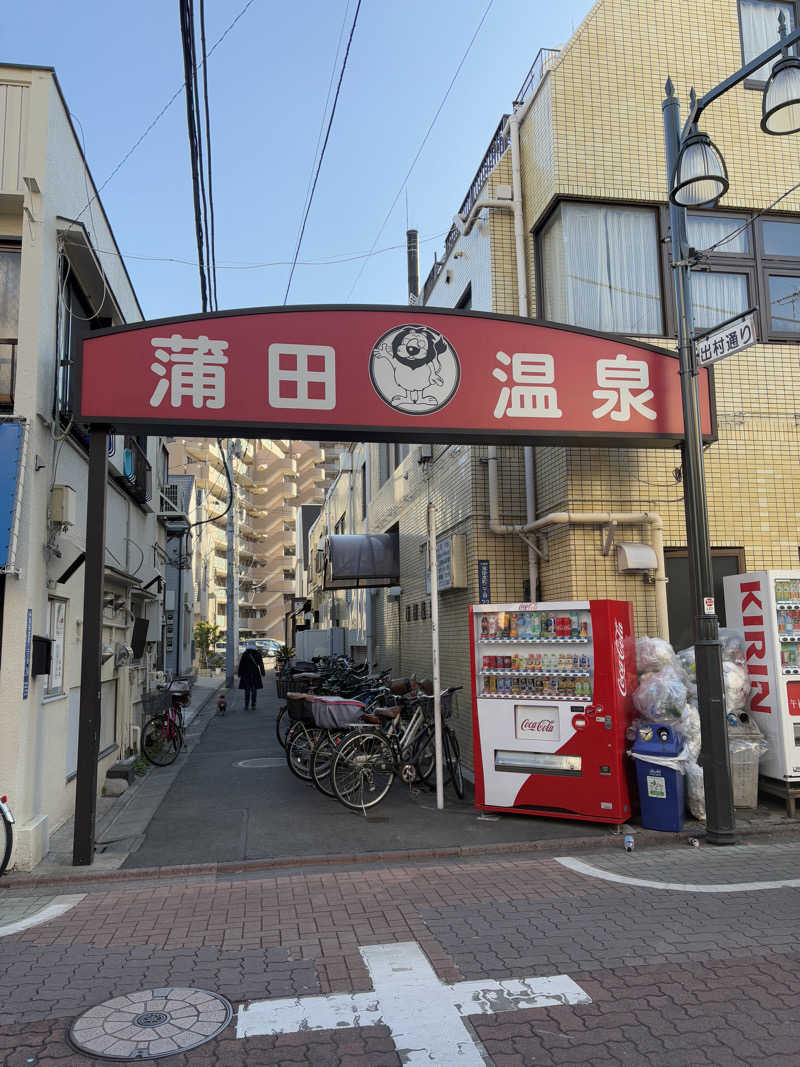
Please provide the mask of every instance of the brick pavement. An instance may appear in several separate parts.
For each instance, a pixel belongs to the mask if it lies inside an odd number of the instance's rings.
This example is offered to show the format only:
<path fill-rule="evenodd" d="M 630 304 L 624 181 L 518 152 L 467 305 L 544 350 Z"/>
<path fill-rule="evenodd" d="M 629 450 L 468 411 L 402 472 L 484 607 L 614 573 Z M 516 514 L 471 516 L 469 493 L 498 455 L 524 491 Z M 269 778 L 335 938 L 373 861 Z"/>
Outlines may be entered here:
<path fill-rule="evenodd" d="M 794 948 L 800 926 L 800 894 L 790 889 L 724 895 L 672 892 L 605 883 L 567 870 L 549 856 L 375 866 L 368 869 L 246 875 L 220 880 L 190 878 L 94 886 L 80 905 L 52 922 L 0 940 L 0 1062 L 9 1066 L 93 1063 L 69 1048 L 64 1035 L 77 1014 L 112 996 L 150 986 L 192 985 L 218 992 L 234 1003 L 297 995 L 371 991 L 370 979 L 357 946 L 402 941 L 419 942 L 442 982 L 567 974 L 593 998 L 590 1004 L 533 1009 L 471 1019 L 490 1063 L 503 1067 L 533 1064 L 797 1064 L 798 954 Z M 402 1063 L 385 1026 L 237 1040 L 233 1023 L 218 1039 L 187 1054 L 155 1062 L 171 1065 L 306 1064 L 374 1067 Z M 670 852 L 669 863 L 697 862 L 693 849 Z M 730 868 L 730 851 L 719 864 Z"/>

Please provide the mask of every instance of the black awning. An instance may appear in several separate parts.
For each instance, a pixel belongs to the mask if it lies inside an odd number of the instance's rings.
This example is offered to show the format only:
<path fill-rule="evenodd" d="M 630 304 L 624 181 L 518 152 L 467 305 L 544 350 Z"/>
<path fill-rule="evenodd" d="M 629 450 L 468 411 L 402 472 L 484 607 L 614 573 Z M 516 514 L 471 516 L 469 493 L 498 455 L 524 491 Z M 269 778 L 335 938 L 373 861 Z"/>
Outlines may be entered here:
<path fill-rule="evenodd" d="M 323 588 L 327 590 L 352 588 L 387 587 L 399 583 L 399 540 L 396 533 L 382 533 L 383 534 L 331 535 L 326 538 Z"/>

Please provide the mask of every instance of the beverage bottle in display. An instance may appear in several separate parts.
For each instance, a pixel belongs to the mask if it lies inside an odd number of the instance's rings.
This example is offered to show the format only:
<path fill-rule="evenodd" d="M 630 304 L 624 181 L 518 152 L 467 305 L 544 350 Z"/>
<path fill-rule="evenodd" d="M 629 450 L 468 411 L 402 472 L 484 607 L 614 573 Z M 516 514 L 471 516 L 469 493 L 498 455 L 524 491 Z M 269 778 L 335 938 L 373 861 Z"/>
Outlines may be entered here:
<path fill-rule="evenodd" d="M 779 634 L 784 635 L 786 632 L 786 622 L 785 613 L 782 609 L 777 612 L 777 616 L 778 630 Z"/>
<path fill-rule="evenodd" d="M 781 647 L 781 663 L 782 667 L 788 666 L 788 645 L 782 642 Z"/>
<path fill-rule="evenodd" d="M 577 613 L 570 613 L 570 636 L 577 639 L 580 635 L 580 627 L 579 618 Z"/>
<path fill-rule="evenodd" d="M 788 662 L 788 666 L 793 667 L 797 667 L 797 646 L 793 644 L 789 644 Z"/>
<path fill-rule="evenodd" d="M 488 617 L 484 614 L 481 619 L 480 629 L 481 637 L 486 639 L 489 635 L 489 628 Z"/>
<path fill-rule="evenodd" d="M 494 613 L 483 616 L 487 621 L 487 636 L 489 639 L 496 638 L 497 634 L 496 617 Z"/>
<path fill-rule="evenodd" d="M 589 635 L 589 624 L 588 619 L 584 618 L 580 620 L 579 636 L 584 639 L 588 639 Z"/>
<path fill-rule="evenodd" d="M 549 638 L 554 637 L 556 632 L 555 616 L 551 614 L 545 615 L 544 635 Z"/>
<path fill-rule="evenodd" d="M 794 630 L 794 618 L 795 614 L 793 610 L 790 609 L 783 612 L 785 623 L 785 633 L 790 636 Z"/>
<path fill-rule="evenodd" d="M 512 611 L 509 615 L 509 637 L 515 639 L 518 637 L 518 613 Z"/>
<path fill-rule="evenodd" d="M 541 616 L 539 612 L 533 612 L 531 615 L 531 639 L 540 639 L 542 635 L 541 630 Z"/>

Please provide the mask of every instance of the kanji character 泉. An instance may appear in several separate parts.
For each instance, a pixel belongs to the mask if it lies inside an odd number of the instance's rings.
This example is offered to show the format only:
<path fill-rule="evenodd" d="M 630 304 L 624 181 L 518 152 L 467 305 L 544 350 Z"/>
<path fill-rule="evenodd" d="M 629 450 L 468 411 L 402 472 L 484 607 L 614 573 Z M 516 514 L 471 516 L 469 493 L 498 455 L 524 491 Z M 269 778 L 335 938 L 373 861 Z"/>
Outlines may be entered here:
<path fill-rule="evenodd" d="M 625 354 L 619 354 L 614 360 L 598 360 L 596 367 L 598 389 L 593 392 L 593 397 L 598 400 L 604 400 L 603 404 L 592 412 L 594 418 L 599 419 L 609 415 L 613 421 L 630 421 L 632 408 L 650 420 L 655 419 L 657 413 L 645 405 L 655 396 L 649 385 L 649 368 L 645 361 L 630 360 Z"/>
<path fill-rule="evenodd" d="M 150 369 L 160 378 L 149 401 L 151 406 L 159 407 L 169 392 L 171 407 L 180 408 L 184 398 L 189 397 L 194 408 L 207 407 L 213 409 L 223 408 L 225 401 L 225 374 L 224 367 L 229 361 L 224 353 L 228 346 L 228 342 L 201 336 L 195 339 L 184 338 L 177 333 L 167 338 L 153 338 L 150 343 L 155 349 L 155 360 Z"/>
<path fill-rule="evenodd" d="M 268 350 L 268 396 L 270 407 L 303 410 L 334 410 L 336 403 L 335 372 L 335 350 L 327 346 L 272 343 Z"/>
<path fill-rule="evenodd" d="M 495 418 L 499 419 L 506 415 L 510 417 L 560 418 L 563 412 L 558 408 L 557 391 L 553 386 L 555 371 L 553 356 L 548 354 L 514 353 L 512 358 L 503 352 L 497 352 L 496 359 L 503 367 L 511 366 L 512 386 L 503 385 L 493 413 Z M 495 378 L 504 384 L 508 379 L 508 373 L 496 366 L 492 373 Z"/>

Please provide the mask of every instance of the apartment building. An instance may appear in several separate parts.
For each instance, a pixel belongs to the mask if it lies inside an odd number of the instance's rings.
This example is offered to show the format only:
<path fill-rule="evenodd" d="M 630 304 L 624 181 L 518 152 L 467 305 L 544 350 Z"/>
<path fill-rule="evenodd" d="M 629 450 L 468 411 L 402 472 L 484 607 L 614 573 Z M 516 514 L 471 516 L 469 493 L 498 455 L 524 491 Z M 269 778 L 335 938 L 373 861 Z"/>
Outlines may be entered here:
<path fill-rule="evenodd" d="M 324 449 L 314 443 L 261 439 L 238 439 L 232 444 L 231 473 L 235 489 L 233 556 L 229 559 L 227 532 L 228 485 L 222 456 L 228 453 L 227 443 L 203 438 L 180 438 L 169 445 L 171 473 L 194 476 L 193 523 L 203 523 L 194 528 L 192 549 L 195 603 L 194 622 L 207 621 L 226 631 L 228 568 L 233 563 L 235 593 L 239 606 L 239 639 L 267 637 L 284 642 L 295 599 L 301 595 L 296 576 L 296 532 L 298 507 L 320 502 L 331 479 L 331 462 Z"/>
<path fill-rule="evenodd" d="M 73 391 L 75 359 L 83 336 L 94 329 L 140 320 L 141 310 L 89 171 L 54 70 L 0 64 L 0 439 L 4 474 L 1 504 L 5 535 L 0 556 L 0 784 L 16 816 L 14 866 L 29 870 L 47 852 L 49 837 L 73 812 L 77 756 L 88 462 L 85 435 L 75 419 Z M 167 473 L 167 453 L 160 438 L 109 436 L 101 717 L 98 788 L 111 764 L 136 749 L 143 696 L 154 687 L 154 672 L 162 663 L 162 600 L 166 531 L 158 517 Z"/>
<path fill-rule="evenodd" d="M 800 4 L 747 0 L 674 0 L 673 4 L 599 0 L 561 50 L 542 49 L 496 130 L 422 290 L 424 304 L 524 316 L 645 339 L 674 350 L 676 326 L 672 289 L 661 100 L 668 75 L 687 112 L 691 87 L 702 93 L 777 41 L 780 10 L 791 28 L 798 24 Z M 365 531 L 399 530 L 400 594 L 371 593 L 376 657 L 403 673 L 430 670 L 430 614 L 425 582 L 425 515 L 428 498 L 434 502 L 440 536 L 465 535 L 466 586 L 441 593 L 442 681 L 469 687 L 466 606 L 478 600 L 477 561 L 489 566 L 492 601 L 618 598 L 633 601 L 638 633 L 657 631 L 657 570 L 635 575 L 619 572 L 609 541 L 614 513 L 646 513 L 662 521 L 670 637 L 679 648 L 693 640 L 679 451 L 572 447 L 533 448 L 433 448 L 430 458 L 396 445 L 367 445 Z M 689 212 L 689 244 L 708 252 L 693 273 L 696 330 L 701 331 L 757 304 L 759 344 L 714 366 L 718 440 L 704 452 L 717 604 L 724 622 L 722 575 L 760 568 L 798 566 L 800 501 L 796 398 L 800 377 L 800 194 L 796 187 L 798 137 L 768 137 L 759 128 L 766 71 L 717 100 L 703 116 L 704 128 L 726 159 L 731 187 L 716 207 Z M 528 545 L 507 527 L 566 513 L 589 515 L 603 512 L 607 522 L 546 522 Z M 647 544 L 653 536 L 650 522 L 614 534 L 621 540 Z M 467 698 L 459 722 L 462 753 L 471 761 Z M 322 572 L 314 580 L 319 600 L 342 596 L 325 590 Z M 333 526 L 315 531 L 321 547 Z"/>

